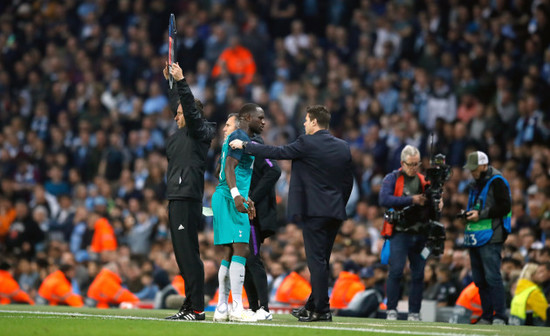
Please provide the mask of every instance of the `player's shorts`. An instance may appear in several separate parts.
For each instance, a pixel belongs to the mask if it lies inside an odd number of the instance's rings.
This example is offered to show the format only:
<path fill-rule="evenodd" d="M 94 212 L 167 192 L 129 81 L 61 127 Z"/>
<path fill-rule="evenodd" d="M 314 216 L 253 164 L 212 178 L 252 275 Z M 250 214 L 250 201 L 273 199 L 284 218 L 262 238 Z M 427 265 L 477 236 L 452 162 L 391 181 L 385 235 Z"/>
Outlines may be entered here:
<path fill-rule="evenodd" d="M 223 196 L 221 192 L 216 191 L 212 197 L 212 207 L 214 218 L 213 222 L 214 236 L 214 245 L 221 245 L 235 243 L 249 243 L 250 231 L 250 224 L 248 214 L 239 212 L 235 207 L 234 200 Z"/>

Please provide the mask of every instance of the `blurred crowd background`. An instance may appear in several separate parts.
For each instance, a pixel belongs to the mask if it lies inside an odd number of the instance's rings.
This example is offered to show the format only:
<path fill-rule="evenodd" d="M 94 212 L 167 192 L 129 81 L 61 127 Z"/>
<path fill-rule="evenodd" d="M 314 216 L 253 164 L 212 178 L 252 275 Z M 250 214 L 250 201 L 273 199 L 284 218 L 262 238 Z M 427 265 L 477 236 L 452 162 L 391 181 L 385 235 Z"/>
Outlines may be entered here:
<path fill-rule="evenodd" d="M 228 114 L 237 111 L 244 102 L 255 102 L 264 108 L 268 121 L 263 135 L 267 144 L 283 145 L 302 135 L 305 105 L 325 104 L 332 113 L 331 132 L 350 143 L 355 169 L 355 185 L 348 207 L 349 218 L 341 228 L 332 257 L 333 282 L 342 269 L 354 272 L 363 267 L 375 267 L 379 288 L 384 289 L 385 266 L 379 265 L 383 211 L 376 203 L 383 175 L 400 167 L 400 151 L 407 143 L 420 148 L 424 168 L 429 167 L 430 153 L 444 153 L 453 173 L 444 190 L 443 222 L 448 232 L 442 257 L 430 259 L 426 270 L 424 298 L 437 300 L 441 306 L 452 306 L 461 290 L 472 281 L 467 251 L 462 246 L 464 223 L 454 216 L 467 205 L 467 186 L 472 177 L 461 169 L 468 151 L 483 150 L 511 184 L 513 203 L 513 230 L 505 244 L 503 272 L 508 289 L 526 262 L 550 263 L 550 2 L 546 0 L 390 0 L 300 0 L 212 0 L 208 1 L 142 0 L 93 0 L 9 1 L 0 2 L 0 253 L 22 288 L 34 297 L 43 279 L 64 264 L 75 265 L 74 289 L 85 296 L 88 286 L 105 263 L 116 262 L 124 284 L 143 300 L 150 300 L 178 274 L 170 243 L 165 195 L 165 139 L 177 128 L 167 101 L 167 84 L 161 72 L 167 58 L 167 26 L 170 12 L 177 16 L 177 58 L 195 96 L 203 101 L 205 118 L 218 123 L 219 135 L 210 148 L 206 179 L 204 206 L 209 206 L 217 181 L 213 174 L 223 140 L 221 129 Z M 301 230 L 285 216 L 291 162 L 281 161 L 282 175 L 277 185 L 280 231 L 263 245 L 262 252 L 273 294 L 285 276 L 305 260 Z M 199 239 L 206 272 L 207 296 L 214 297 L 221 254 L 213 245 L 212 220 L 206 216 Z M 113 245 L 99 243 L 104 227 L 98 224 L 100 218 L 106 218 L 116 239 Z M 547 299 L 550 294 L 549 277 L 545 284 Z M 409 294 L 404 283 L 403 299 Z"/>

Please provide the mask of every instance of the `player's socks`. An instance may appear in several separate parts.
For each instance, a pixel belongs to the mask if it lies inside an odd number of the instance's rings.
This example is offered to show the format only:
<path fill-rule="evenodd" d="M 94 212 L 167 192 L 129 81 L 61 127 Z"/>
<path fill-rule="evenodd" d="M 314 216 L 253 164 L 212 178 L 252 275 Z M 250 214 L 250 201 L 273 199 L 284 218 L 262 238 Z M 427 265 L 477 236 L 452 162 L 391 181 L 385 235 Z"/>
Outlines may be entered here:
<path fill-rule="evenodd" d="M 230 290 L 229 273 L 230 262 L 229 262 L 224 259 L 222 259 L 221 265 L 219 269 L 218 275 L 219 285 L 219 296 L 218 305 L 223 304 L 227 305 L 228 303 L 229 294 Z"/>
<path fill-rule="evenodd" d="M 218 273 L 219 287 L 219 296 L 218 303 L 215 310 L 213 320 L 216 322 L 224 322 L 229 320 L 229 315 L 231 312 L 231 308 L 228 303 L 228 299 L 230 290 L 230 286 L 229 271 L 230 262 L 222 259 L 221 265 Z"/>
<path fill-rule="evenodd" d="M 234 309 L 238 307 L 242 307 L 242 291 L 244 280 L 245 274 L 245 270 L 246 258 L 239 256 L 234 255 L 231 260 L 230 268 L 229 268 L 231 288 Z"/>

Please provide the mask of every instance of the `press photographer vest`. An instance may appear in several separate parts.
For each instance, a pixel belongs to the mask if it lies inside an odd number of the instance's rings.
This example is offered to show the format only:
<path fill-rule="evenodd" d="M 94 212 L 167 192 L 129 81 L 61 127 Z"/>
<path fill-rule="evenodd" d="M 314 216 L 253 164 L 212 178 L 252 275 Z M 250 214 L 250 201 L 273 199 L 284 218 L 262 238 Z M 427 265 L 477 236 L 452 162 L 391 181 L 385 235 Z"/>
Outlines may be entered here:
<path fill-rule="evenodd" d="M 389 261 L 390 243 L 390 239 L 393 235 L 395 230 L 395 225 L 390 223 L 385 220 L 381 231 L 381 236 L 386 239 L 383 246 L 381 253 L 381 263 L 386 265 Z M 405 178 L 404 174 L 401 168 L 398 170 L 396 170 L 391 173 L 392 175 L 396 176 L 393 195 L 397 197 L 402 197 L 405 187 Z M 429 184 L 423 175 L 417 172 L 417 176 L 420 182 L 420 187 L 422 194 L 425 190 L 425 186 Z M 389 211 L 394 211 L 394 209 L 390 207 Z"/>
<path fill-rule="evenodd" d="M 397 178 L 395 184 L 394 192 L 394 196 L 400 197 L 404 194 L 403 193 L 405 186 L 405 177 L 402 172 Z M 423 174 L 417 173 L 417 177 L 419 178 L 421 186 L 421 190 L 422 194 L 425 190 L 425 186 L 428 184 Z"/>
<path fill-rule="evenodd" d="M 410 192 L 408 196 L 424 193 L 425 188 L 428 183 L 423 175 L 418 172 L 416 177 L 405 176 L 403 172 L 397 178 L 394 191 L 394 196 L 402 197 L 406 189 Z M 401 227 L 400 226 L 396 226 L 397 231 L 412 233 L 421 233 L 424 226 L 425 222 L 421 213 L 417 213 L 421 207 L 413 206 L 416 210 L 405 215 L 405 221 L 406 225 Z"/>
<path fill-rule="evenodd" d="M 467 223 L 464 235 L 464 246 L 471 247 L 482 246 L 489 242 L 494 234 L 493 225 L 493 219 L 489 218 L 490 219 L 482 219 L 476 222 L 467 222 Z M 495 179 L 499 178 L 504 182 L 507 187 L 509 195 L 511 195 L 509 183 L 500 175 L 493 175 L 487 182 L 479 194 L 475 188 L 471 188 L 469 194 L 467 211 L 473 210 L 477 210 L 480 212 L 485 206 L 490 185 Z M 511 210 L 506 216 L 502 218 L 502 223 L 505 230 L 509 233 L 511 232 Z"/>
<path fill-rule="evenodd" d="M 403 196 L 403 194 L 405 187 L 405 178 L 404 174 L 401 168 L 398 170 L 394 170 L 391 174 L 395 175 L 396 177 L 394 188 L 394 196 L 399 197 Z M 381 232 L 381 236 L 385 238 L 389 238 L 393 236 L 394 230 L 394 224 L 389 223 L 388 221 L 384 221 L 383 226 Z M 417 176 L 420 182 L 421 190 L 422 194 L 424 192 L 425 188 L 428 183 L 423 175 L 417 172 Z M 392 207 L 390 210 L 391 211 L 395 210 Z M 401 210 L 400 208 L 396 210 Z"/>

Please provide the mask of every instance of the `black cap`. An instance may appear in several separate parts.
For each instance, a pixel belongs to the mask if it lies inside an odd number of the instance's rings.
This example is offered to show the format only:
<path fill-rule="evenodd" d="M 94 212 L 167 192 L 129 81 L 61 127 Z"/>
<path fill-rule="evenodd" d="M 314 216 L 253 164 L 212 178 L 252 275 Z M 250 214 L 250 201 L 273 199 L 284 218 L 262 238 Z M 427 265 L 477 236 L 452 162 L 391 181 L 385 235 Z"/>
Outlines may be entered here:
<path fill-rule="evenodd" d="M 379 269 L 385 272 L 388 271 L 388 266 L 381 263 L 377 263 L 373 265 L 373 269 Z"/>
<path fill-rule="evenodd" d="M 361 269 L 359 265 L 357 265 L 354 261 L 350 260 L 347 260 L 343 265 L 343 270 L 347 272 L 351 272 L 356 274 L 359 273 L 360 269 Z"/>
<path fill-rule="evenodd" d="M 360 278 L 370 278 L 374 277 L 374 272 L 373 267 L 365 267 L 360 270 L 359 275 Z"/>
<path fill-rule="evenodd" d="M 5 271 L 9 270 L 11 267 L 9 263 L 5 261 L 0 261 L 0 270 Z"/>

